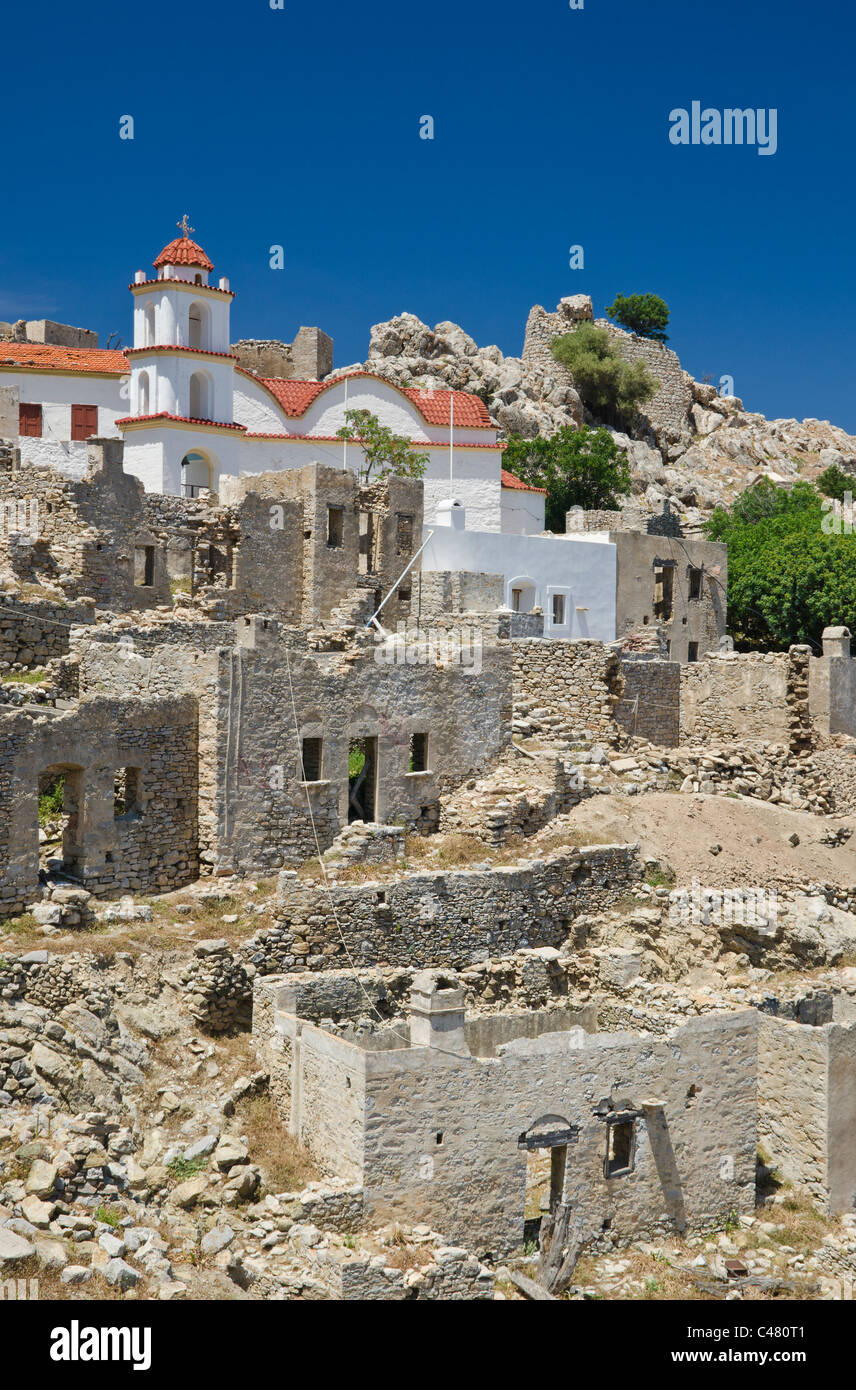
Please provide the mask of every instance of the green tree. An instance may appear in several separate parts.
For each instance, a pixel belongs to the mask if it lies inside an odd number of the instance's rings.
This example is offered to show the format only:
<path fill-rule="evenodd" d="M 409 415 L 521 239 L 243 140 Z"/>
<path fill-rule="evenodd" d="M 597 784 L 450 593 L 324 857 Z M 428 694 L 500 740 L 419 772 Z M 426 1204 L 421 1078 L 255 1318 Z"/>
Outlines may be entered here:
<path fill-rule="evenodd" d="M 564 533 L 566 512 L 575 506 L 591 509 L 611 509 L 617 506 L 619 496 L 629 494 L 631 480 L 626 456 L 606 429 L 592 429 L 586 426 L 579 430 L 566 426 L 550 437 L 539 436 L 533 439 L 511 436 L 505 453 L 504 465 L 521 480 L 533 486 L 546 488 L 546 526 L 550 531 Z"/>
<path fill-rule="evenodd" d="M 843 501 L 846 493 L 853 495 L 854 485 L 856 485 L 856 477 L 835 465 L 830 465 L 816 479 L 816 488 L 827 497 Z"/>
<path fill-rule="evenodd" d="M 661 342 L 667 341 L 667 336 L 664 331 L 669 321 L 669 309 L 665 302 L 657 295 L 647 293 L 626 296 L 617 294 L 612 305 L 606 307 L 606 314 L 623 327 L 639 335 Z"/>
<path fill-rule="evenodd" d="M 363 451 L 365 463 L 360 476 L 367 483 L 373 472 L 378 479 L 391 474 L 404 477 L 420 478 L 424 475 L 429 458 L 428 453 L 415 451 L 408 437 L 396 435 L 389 427 L 382 424 L 373 413 L 365 409 L 345 411 L 345 423 L 336 433 L 339 438 L 356 442 Z"/>
<path fill-rule="evenodd" d="M 804 481 L 786 489 L 764 480 L 744 493 L 730 509 L 716 508 L 705 530 L 709 538 L 728 544 L 728 622 L 736 643 L 743 648 L 779 651 L 794 643 L 807 643 L 819 650 L 823 627 L 842 624 L 852 628 L 856 622 L 856 536 L 846 534 L 848 524 L 835 517 L 816 489 Z"/>
<path fill-rule="evenodd" d="M 659 384 L 642 361 L 627 363 L 606 330 L 584 322 L 573 332 L 553 339 L 550 346 L 553 357 L 568 369 L 584 403 L 593 416 L 618 425 L 630 424 L 640 405 L 654 395 Z"/>

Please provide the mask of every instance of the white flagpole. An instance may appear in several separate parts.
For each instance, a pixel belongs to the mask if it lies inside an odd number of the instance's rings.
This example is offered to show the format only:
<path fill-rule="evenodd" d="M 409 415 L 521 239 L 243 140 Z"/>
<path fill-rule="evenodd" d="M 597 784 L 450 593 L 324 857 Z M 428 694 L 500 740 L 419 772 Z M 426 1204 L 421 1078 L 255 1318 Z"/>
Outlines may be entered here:
<path fill-rule="evenodd" d="M 454 390 L 450 394 L 450 453 L 449 457 L 450 475 L 450 499 L 453 494 L 453 443 L 454 421 Z"/>

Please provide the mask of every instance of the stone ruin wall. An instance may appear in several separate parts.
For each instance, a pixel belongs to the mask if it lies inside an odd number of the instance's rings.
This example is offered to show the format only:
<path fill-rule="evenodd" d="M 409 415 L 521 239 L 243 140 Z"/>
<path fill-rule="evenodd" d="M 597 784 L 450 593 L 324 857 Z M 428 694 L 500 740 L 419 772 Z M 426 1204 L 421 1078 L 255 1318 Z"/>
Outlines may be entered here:
<path fill-rule="evenodd" d="M 812 743 L 812 728 L 808 698 L 810 647 L 793 645 L 787 653 L 747 654 L 707 657 L 702 661 L 680 666 L 681 742 L 690 742 L 753 739 L 784 743 L 795 753 L 809 750 Z"/>
<path fill-rule="evenodd" d="M 553 338 L 573 331 L 582 322 L 594 322 L 596 327 L 606 329 L 622 356 L 630 363 L 641 359 L 660 383 L 655 395 L 644 405 L 642 415 L 649 421 L 658 438 L 672 443 L 690 431 L 690 410 L 693 404 L 691 378 L 682 369 L 677 355 L 663 344 L 627 332 L 605 319 L 593 320 L 590 297 L 576 294 L 561 301 L 556 311 L 549 313 L 539 304 L 532 307 L 527 321 L 522 359 L 525 364 L 538 369 L 564 386 L 574 386 L 572 375 L 553 358 L 549 345 Z"/>
<path fill-rule="evenodd" d="M 183 977 L 189 1008 L 200 1027 L 216 1032 L 249 1025 L 255 976 L 300 974 L 305 971 L 338 971 L 351 962 L 360 970 L 383 964 L 406 971 L 429 964 L 465 970 L 491 958 L 548 948 L 545 954 L 507 965 L 501 986 L 529 1005 L 567 995 L 568 977 L 555 963 L 560 948 L 587 949 L 586 916 L 609 909 L 642 878 L 637 845 L 587 847 L 541 861 L 508 868 L 409 875 L 396 881 L 334 886 L 335 917 L 326 890 L 287 870 L 279 876 L 275 926 L 263 930 L 233 953 L 225 941 L 201 942 Z M 401 998 L 410 978 L 402 974 L 400 981 L 365 987 L 385 1014 L 394 1011 L 381 1000 Z M 489 999 L 498 981 L 473 979 L 473 987 Z M 338 976 L 330 993 L 330 1009 L 342 1013 L 344 1005 L 336 1002 Z M 365 1011 L 371 1011 L 364 993 Z"/>
<path fill-rule="evenodd" d="M 643 738 L 660 747 L 673 747 L 678 745 L 680 737 L 681 666 L 676 662 L 656 660 L 622 660 L 621 670 L 624 681 L 623 695 L 615 709 L 615 721 L 624 732 L 633 737 Z"/>
<path fill-rule="evenodd" d="M 23 912 L 38 894 L 38 790 L 40 773 L 49 768 L 66 769 L 66 806 L 71 815 L 64 850 L 74 861 L 74 876 L 91 894 L 106 896 L 128 892 L 162 892 L 189 884 L 198 876 L 197 833 L 197 725 L 195 700 L 186 696 L 161 701 L 93 698 L 53 717 L 20 711 L 0 712 L 0 907 L 7 916 Z M 119 816 L 114 809 L 114 782 L 117 772 L 128 767 L 139 769 L 139 802 L 131 812 Z"/>
<path fill-rule="evenodd" d="M 302 327 L 291 344 L 277 340 L 243 340 L 231 345 L 231 352 L 237 357 L 239 366 L 254 375 L 262 377 L 304 380 L 321 380 L 333 370 L 333 339 L 317 327 Z"/>
<path fill-rule="evenodd" d="M 515 719 L 524 715 L 558 743 L 591 742 L 602 741 L 614 744 L 617 734 L 614 713 L 623 692 L 621 662 L 617 652 L 597 641 L 512 639 L 514 707 Z"/>

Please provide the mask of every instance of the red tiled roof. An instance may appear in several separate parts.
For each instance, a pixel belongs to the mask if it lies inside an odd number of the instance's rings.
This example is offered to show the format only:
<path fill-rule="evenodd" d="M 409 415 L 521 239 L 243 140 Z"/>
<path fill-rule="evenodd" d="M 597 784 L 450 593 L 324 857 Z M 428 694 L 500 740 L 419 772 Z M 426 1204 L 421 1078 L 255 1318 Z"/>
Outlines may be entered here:
<path fill-rule="evenodd" d="M 531 486 L 525 483 L 507 470 L 503 468 L 501 471 L 501 487 L 512 490 L 523 490 L 529 492 L 538 493 L 546 495 L 547 489 Z"/>
<path fill-rule="evenodd" d="M 164 412 L 159 412 L 155 414 L 122 417 L 115 420 L 116 425 L 130 425 L 138 423 L 162 420 L 206 426 L 216 429 L 225 429 L 246 432 L 246 426 L 237 423 L 187 417 Z"/>
<path fill-rule="evenodd" d="M 237 361 L 236 354 L 172 344 L 160 344 L 143 347 L 126 349 L 128 357 L 157 353 L 184 354 L 194 356 L 212 357 L 227 360 Z"/>
<path fill-rule="evenodd" d="M 407 387 L 400 388 L 417 407 L 429 423 L 437 425 L 448 425 L 450 421 L 450 400 L 454 396 L 454 423 L 456 427 L 467 428 L 492 428 L 492 423 L 484 403 L 478 396 L 457 391 L 441 391 L 422 388 Z"/>
<path fill-rule="evenodd" d="M 153 263 L 155 269 L 167 264 L 182 266 L 197 266 L 209 271 L 213 270 L 213 263 L 199 245 L 185 235 L 174 240 L 165 247 Z"/>
<path fill-rule="evenodd" d="M 301 417 L 321 393 L 343 381 L 361 378 L 379 381 L 405 395 L 429 424 L 448 425 L 450 421 L 450 400 L 454 396 L 454 423 L 458 427 L 490 429 L 492 425 L 486 407 L 479 397 L 466 393 L 399 386 L 371 372 L 351 372 L 322 381 L 311 381 L 275 378 L 257 378 L 274 396 L 286 414 L 292 418 Z"/>
<path fill-rule="evenodd" d="M 0 342 L 0 368 L 9 367 L 33 368 L 70 373 L 94 373 L 127 374 L 129 365 L 124 353 L 119 350 L 88 348 L 68 348 L 46 344 Z"/>

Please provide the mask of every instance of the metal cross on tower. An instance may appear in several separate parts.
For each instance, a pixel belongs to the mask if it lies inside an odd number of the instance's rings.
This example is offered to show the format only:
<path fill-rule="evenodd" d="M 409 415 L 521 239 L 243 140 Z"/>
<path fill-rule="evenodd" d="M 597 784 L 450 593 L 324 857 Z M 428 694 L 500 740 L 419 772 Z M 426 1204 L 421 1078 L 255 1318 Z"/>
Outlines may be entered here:
<path fill-rule="evenodd" d="M 195 229 L 189 225 L 188 215 L 184 214 L 181 220 L 176 224 L 180 229 L 184 237 L 187 238 L 189 233 L 193 232 Z"/>

